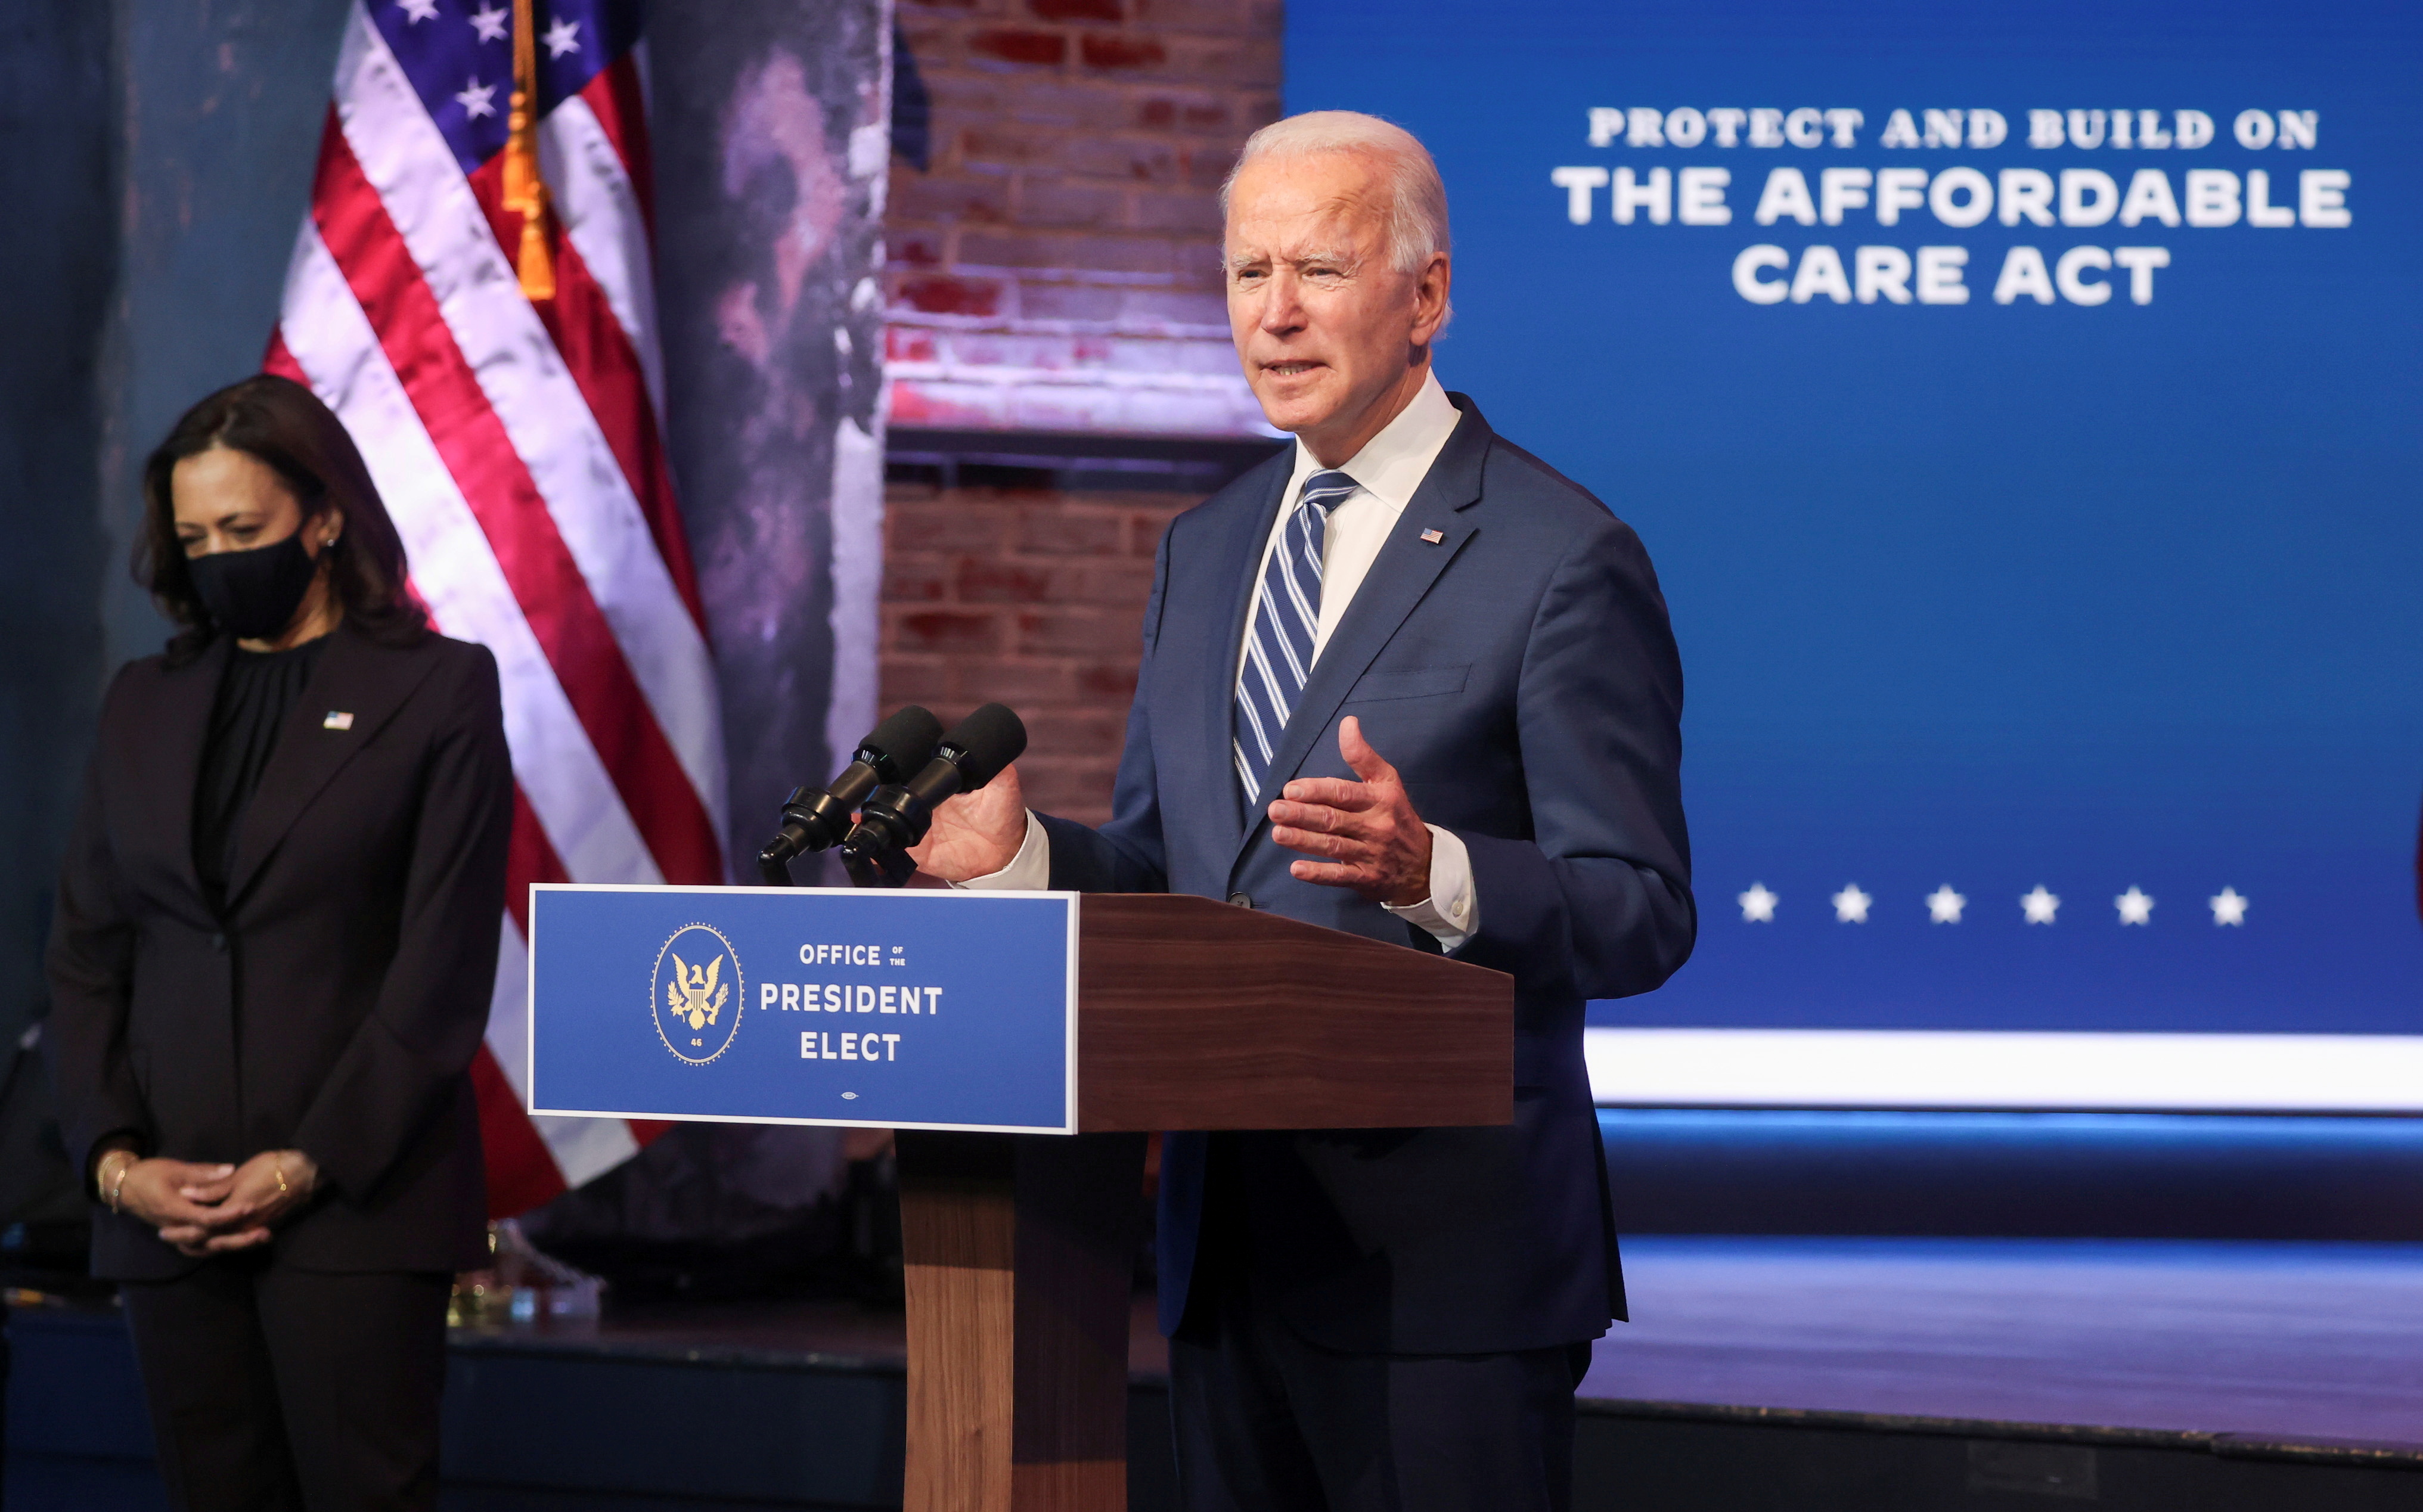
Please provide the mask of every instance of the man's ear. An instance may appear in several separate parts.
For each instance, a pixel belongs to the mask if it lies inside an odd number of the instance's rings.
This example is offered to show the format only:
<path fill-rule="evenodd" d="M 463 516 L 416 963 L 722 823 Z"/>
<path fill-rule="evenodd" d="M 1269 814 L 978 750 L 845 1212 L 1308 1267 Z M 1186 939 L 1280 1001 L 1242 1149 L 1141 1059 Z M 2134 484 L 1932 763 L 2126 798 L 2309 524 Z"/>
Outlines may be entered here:
<path fill-rule="evenodd" d="M 1417 276 L 1415 322 L 1410 333 L 1412 343 L 1418 347 L 1427 347 L 1444 326 L 1450 315 L 1451 260 L 1446 252 L 1434 252 Z"/>

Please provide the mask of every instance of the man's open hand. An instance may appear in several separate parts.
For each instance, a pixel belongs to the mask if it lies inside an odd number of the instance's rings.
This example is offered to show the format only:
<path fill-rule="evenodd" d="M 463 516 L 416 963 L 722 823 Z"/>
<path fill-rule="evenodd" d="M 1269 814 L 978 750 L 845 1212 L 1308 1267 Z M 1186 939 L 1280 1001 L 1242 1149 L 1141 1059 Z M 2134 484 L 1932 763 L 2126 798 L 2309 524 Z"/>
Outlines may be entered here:
<path fill-rule="evenodd" d="M 1348 888 L 1376 901 L 1404 907 L 1429 897 L 1432 835 L 1414 809 L 1396 769 L 1363 739 L 1358 719 L 1350 716 L 1340 724 L 1339 753 L 1360 780 L 1302 778 L 1289 782 L 1268 810 L 1276 843 L 1319 858 L 1291 862 L 1291 873 L 1297 878 L 1318 884 Z"/>
<path fill-rule="evenodd" d="M 1014 763 L 980 790 L 953 796 L 937 808 L 925 840 L 908 852 L 921 871 L 957 884 L 1001 871 L 1016 858 L 1026 835 L 1026 811 Z"/>

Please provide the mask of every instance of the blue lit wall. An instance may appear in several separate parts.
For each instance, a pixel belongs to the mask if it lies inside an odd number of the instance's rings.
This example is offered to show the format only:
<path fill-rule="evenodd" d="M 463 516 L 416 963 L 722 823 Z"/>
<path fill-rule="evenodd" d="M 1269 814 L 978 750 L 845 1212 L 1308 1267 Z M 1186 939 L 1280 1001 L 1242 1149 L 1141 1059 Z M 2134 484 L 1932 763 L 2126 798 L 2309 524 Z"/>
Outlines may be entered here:
<path fill-rule="evenodd" d="M 1601 1109 L 1599 1116 L 1621 1232 L 2149 1238 L 2323 1239 L 2412 1242 L 2423 1238 L 2423 1121 L 2410 1118 L 2241 1117 L 2225 1115 Z"/>
<path fill-rule="evenodd" d="M 2423 1032 L 2412 857 L 2423 775 L 2422 248 L 2418 11 L 2375 5 L 1785 5 L 1767 0 L 1589 8 L 1515 0 L 1479 11 L 1433 0 L 1307 0 L 1289 8 L 1288 109 L 1363 108 L 1406 123 L 1437 153 L 1455 210 L 1457 312 L 1439 367 L 1502 431 L 1594 490 L 1640 530 L 1662 572 L 1687 671 L 1687 785 L 1703 921 L 1698 957 L 1659 994 L 1594 1009 L 1598 1023 Z M 2077 204 L 1969 225 L 1971 193 L 1880 217 L 1877 175 L 1917 168 L 1921 196 L 1963 166 L 1999 196 L 2006 170 L 2071 171 Z M 1795 170 L 1817 204 L 1827 168 L 1869 169 L 1867 199 L 1806 226 L 1776 170 Z M 2051 276 L 2071 249 L 2162 248 L 2140 304 L 2127 266 Z M 1965 304 L 1918 297 L 1924 247 L 1959 247 Z M 2235 224 L 2191 225 L 2189 170 L 2227 175 Z M 1860 247 L 1892 247 L 1914 265 L 1899 291 L 1854 287 Z M 2101 205 L 2088 169 L 2126 196 L 2150 168 L 2172 204 Z M 2061 111 L 2062 146 L 2031 146 L 2032 110 Z M 2027 923 L 2019 899 L 2040 885 L 2060 902 L 2050 923 Z M 2154 902 L 2143 923 L 2124 923 L 2115 900 L 2133 890 Z M 1775 897 L 1771 922 L 1744 918 L 1753 883 Z M 1613 183 L 1629 170 L 1631 224 L 1610 213 Z M 1949 888 L 1959 921 L 1935 921 L 1924 898 Z M 2249 225 L 2257 170 L 2276 220 Z M 2215 921 L 2224 893 L 2247 900 L 2242 923 Z"/>

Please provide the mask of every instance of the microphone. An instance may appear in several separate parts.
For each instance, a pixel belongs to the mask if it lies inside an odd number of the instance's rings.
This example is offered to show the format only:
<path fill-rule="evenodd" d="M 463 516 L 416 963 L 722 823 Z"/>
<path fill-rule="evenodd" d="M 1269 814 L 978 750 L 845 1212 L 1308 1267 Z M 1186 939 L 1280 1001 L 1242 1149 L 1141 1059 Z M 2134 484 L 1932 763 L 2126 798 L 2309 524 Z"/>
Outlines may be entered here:
<path fill-rule="evenodd" d="M 1028 739 L 1021 717 L 1004 704 L 989 703 L 972 713 L 944 736 L 930 761 L 907 782 L 879 787 L 860 804 L 860 821 L 845 841 L 844 859 L 855 872 L 870 862 L 897 886 L 911 869 L 898 855 L 922 841 L 930 827 L 934 810 L 953 795 L 982 788 L 1022 753 Z"/>
<path fill-rule="evenodd" d="M 822 851 L 841 843 L 850 828 L 852 811 L 882 784 L 896 784 L 929 763 L 943 731 L 939 719 L 924 706 L 909 705 L 898 710 L 863 737 L 849 764 L 825 789 L 796 788 L 782 810 L 782 828 L 757 856 L 761 878 L 770 886 L 791 886 L 787 865 L 799 854 Z"/>

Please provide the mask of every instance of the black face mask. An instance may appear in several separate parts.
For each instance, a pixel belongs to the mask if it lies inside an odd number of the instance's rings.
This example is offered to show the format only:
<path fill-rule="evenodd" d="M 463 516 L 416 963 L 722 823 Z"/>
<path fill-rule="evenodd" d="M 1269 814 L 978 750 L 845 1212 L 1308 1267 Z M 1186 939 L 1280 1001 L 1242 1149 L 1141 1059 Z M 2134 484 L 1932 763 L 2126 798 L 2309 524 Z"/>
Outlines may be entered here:
<path fill-rule="evenodd" d="M 316 574 L 318 563 L 305 549 L 300 529 L 277 543 L 246 550 L 221 552 L 187 559 L 186 566 L 193 588 L 216 626 L 241 639 L 273 638 L 288 626 Z"/>

